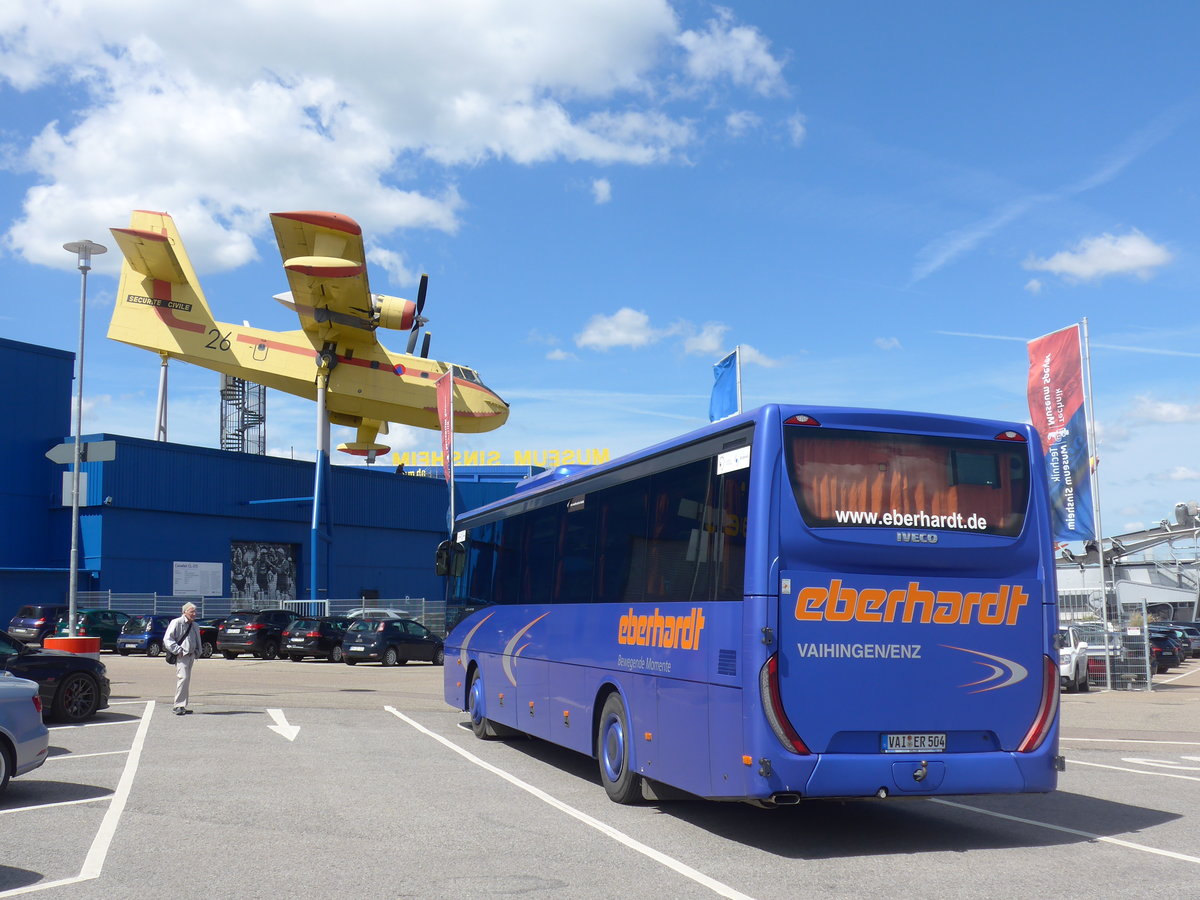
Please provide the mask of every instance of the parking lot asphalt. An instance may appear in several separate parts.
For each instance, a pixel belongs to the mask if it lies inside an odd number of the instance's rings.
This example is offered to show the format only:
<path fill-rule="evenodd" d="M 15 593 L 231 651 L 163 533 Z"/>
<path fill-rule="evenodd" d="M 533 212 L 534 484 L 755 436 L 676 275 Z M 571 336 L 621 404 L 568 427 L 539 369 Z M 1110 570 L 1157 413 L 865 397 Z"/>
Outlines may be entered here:
<path fill-rule="evenodd" d="M 811 803 L 775 811 L 682 798 L 622 807 L 608 801 L 589 758 L 532 740 L 479 742 L 442 699 L 442 668 L 414 663 L 398 668 L 242 658 L 201 660 L 193 670 L 193 716 L 171 716 L 174 670 L 160 659 L 106 654 L 114 702 L 88 725 L 52 727 L 51 757 L 41 769 L 13 780 L 0 801 L 0 897 L 39 893 L 54 897 L 276 897 L 282 892 L 321 896 L 452 898 L 507 896 L 610 898 L 929 895 L 990 898 L 1023 894 L 1045 897 L 1118 897 L 1163 896 L 1163 886 L 1200 883 L 1200 660 L 1157 681 L 1153 693 L 1092 692 L 1062 696 L 1062 752 L 1069 762 L 1055 794 Z"/>

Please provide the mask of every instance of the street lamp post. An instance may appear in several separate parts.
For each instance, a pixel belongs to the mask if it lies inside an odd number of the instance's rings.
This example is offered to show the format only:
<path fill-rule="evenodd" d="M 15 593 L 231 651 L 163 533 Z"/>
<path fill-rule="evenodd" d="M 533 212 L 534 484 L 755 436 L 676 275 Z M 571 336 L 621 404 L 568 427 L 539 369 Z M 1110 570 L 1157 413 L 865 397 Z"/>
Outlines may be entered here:
<path fill-rule="evenodd" d="M 64 249 L 78 256 L 78 268 L 81 273 L 81 288 L 75 405 L 74 414 L 74 441 L 72 483 L 72 504 L 69 588 L 68 636 L 77 637 L 77 588 L 78 574 L 80 486 L 82 414 L 87 275 L 91 267 L 91 256 L 106 253 L 107 247 L 87 240 L 65 243 Z"/>

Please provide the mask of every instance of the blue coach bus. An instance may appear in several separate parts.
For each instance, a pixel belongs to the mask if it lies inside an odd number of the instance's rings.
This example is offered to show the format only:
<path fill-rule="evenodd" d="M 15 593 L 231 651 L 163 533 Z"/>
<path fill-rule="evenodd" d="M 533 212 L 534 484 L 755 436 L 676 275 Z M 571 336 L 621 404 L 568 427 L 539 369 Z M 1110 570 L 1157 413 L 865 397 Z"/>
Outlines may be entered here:
<path fill-rule="evenodd" d="M 781 805 L 807 798 L 925 796 L 1052 791 L 1062 764 L 1058 751 L 1057 607 L 1046 485 L 1036 434 L 1026 425 L 908 412 L 770 404 L 598 466 L 554 469 L 526 481 L 511 497 L 459 516 L 454 540 L 440 547 L 438 568 L 450 578 L 448 615 L 458 619 L 446 640 L 445 699 L 468 714 L 481 739 L 521 732 L 594 756 L 608 796 L 624 804 L 652 795 L 656 781 L 708 798 Z"/>

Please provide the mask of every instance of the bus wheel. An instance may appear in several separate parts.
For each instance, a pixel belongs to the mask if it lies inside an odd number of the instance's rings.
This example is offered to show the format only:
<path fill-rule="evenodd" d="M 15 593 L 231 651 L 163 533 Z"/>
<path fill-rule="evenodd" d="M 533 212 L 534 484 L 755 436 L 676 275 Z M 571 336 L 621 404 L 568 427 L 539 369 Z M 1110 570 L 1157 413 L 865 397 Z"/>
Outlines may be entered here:
<path fill-rule="evenodd" d="M 473 674 L 468 693 L 467 702 L 472 730 L 476 737 L 485 740 L 495 739 L 498 735 L 497 729 L 493 725 L 485 716 L 485 694 L 484 683 L 480 672 L 477 668 Z"/>
<path fill-rule="evenodd" d="M 596 741 L 596 748 L 601 780 L 610 799 L 617 803 L 628 804 L 642 799 L 641 776 L 632 770 L 630 741 L 631 737 L 624 705 L 620 695 L 614 692 L 607 697 L 601 714 Z"/>

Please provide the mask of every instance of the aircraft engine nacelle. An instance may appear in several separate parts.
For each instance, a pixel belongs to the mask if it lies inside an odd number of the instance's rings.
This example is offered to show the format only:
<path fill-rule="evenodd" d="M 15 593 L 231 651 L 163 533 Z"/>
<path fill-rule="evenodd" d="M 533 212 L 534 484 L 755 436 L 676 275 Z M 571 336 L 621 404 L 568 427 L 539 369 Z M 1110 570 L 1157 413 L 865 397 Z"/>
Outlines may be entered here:
<path fill-rule="evenodd" d="M 378 326 L 387 329 L 406 331 L 411 330 L 416 312 L 416 304 L 411 301 L 396 297 L 379 294 L 374 294 L 373 299 Z"/>

